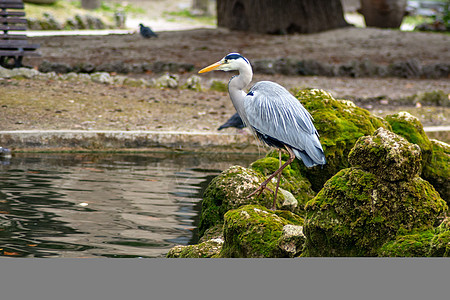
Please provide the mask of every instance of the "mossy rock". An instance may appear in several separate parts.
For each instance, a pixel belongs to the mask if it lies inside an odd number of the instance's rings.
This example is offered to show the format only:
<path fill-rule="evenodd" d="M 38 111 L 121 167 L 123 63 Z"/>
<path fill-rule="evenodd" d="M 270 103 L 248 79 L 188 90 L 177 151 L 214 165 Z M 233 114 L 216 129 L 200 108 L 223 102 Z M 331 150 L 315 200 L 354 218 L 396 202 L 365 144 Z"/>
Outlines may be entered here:
<path fill-rule="evenodd" d="M 430 230 L 418 231 L 416 230 L 412 232 L 398 235 L 393 241 L 388 242 L 382 246 L 379 250 L 379 256 L 388 257 L 427 257 L 430 250 L 431 241 L 435 235 L 434 233 L 434 229 L 428 229 Z"/>
<path fill-rule="evenodd" d="M 301 227 L 304 223 L 302 218 L 288 211 L 272 211 L 262 206 L 256 205 L 246 205 L 234 210 L 230 210 L 225 214 L 224 231 L 224 243 L 219 257 L 243 257 L 247 258 L 280 257 L 292 257 L 300 255 L 303 248 L 304 236 Z M 283 217 L 289 215 L 287 219 Z"/>
<path fill-rule="evenodd" d="M 312 190 L 311 185 L 308 179 L 302 175 L 298 164 L 292 164 L 283 169 L 279 187 L 291 193 L 297 201 L 297 204 L 293 207 L 292 211 L 300 215 L 303 211 L 304 205 L 317 194 Z M 271 151 L 265 157 L 254 162 L 250 166 L 250 168 L 266 177 L 274 173 L 279 167 L 279 160 L 278 151 Z M 283 152 L 282 159 L 282 165 L 288 159 L 289 155 Z M 273 178 L 274 184 L 276 184 L 277 177 Z M 281 207 L 284 204 L 280 203 Z"/>
<path fill-rule="evenodd" d="M 201 91 L 202 89 L 201 83 L 201 79 L 200 77 L 196 75 L 193 75 L 189 77 L 186 82 L 182 87 L 183 88 L 192 90 L 197 91 Z"/>
<path fill-rule="evenodd" d="M 428 164 L 431 158 L 432 154 L 432 146 L 431 142 L 425 132 L 421 123 L 418 118 L 412 115 L 407 112 L 401 112 L 391 115 L 387 115 L 385 119 L 391 126 L 393 132 L 405 138 L 411 143 L 416 144 L 419 146 L 422 152 L 423 161 L 423 165 Z"/>
<path fill-rule="evenodd" d="M 297 92 L 296 97 L 310 113 L 314 120 L 314 124 L 320 136 L 320 141 L 323 147 L 327 161 L 326 165 L 310 168 L 306 168 L 301 162 L 295 161 L 294 163 L 299 163 L 303 173 L 308 178 L 312 185 L 313 190 L 319 191 L 325 182 L 340 170 L 349 167 L 348 154 L 359 137 L 371 134 L 380 127 L 391 129 L 389 124 L 384 120 L 371 114 L 366 110 L 355 106 L 353 102 L 345 100 L 337 100 L 329 93 L 323 90 L 315 89 L 305 89 Z"/>
<path fill-rule="evenodd" d="M 432 155 L 429 163 L 424 166 L 422 173 L 422 177 L 431 183 L 440 194 L 443 199 L 450 205 L 450 145 L 446 143 L 439 141 L 435 140 L 431 140 L 432 146 Z"/>
<path fill-rule="evenodd" d="M 203 197 L 202 206 L 199 223 L 199 236 L 202 237 L 205 231 L 209 228 L 222 223 L 224 214 L 231 209 L 234 209 L 247 204 L 259 204 L 267 207 L 271 207 L 273 203 L 273 194 L 266 190 L 261 195 L 248 198 L 251 193 L 258 188 L 260 184 L 264 181 L 264 177 L 255 171 L 238 166 L 232 166 L 213 179 L 205 190 Z M 274 185 L 270 182 L 268 187 L 274 190 Z M 279 201 L 282 201 L 282 195 L 279 195 Z"/>
<path fill-rule="evenodd" d="M 403 228 L 410 231 L 416 228 L 432 228 L 448 208 L 431 184 L 419 177 L 415 177 L 408 181 L 400 181 L 392 182 L 382 180 L 372 173 L 353 167 L 340 171 L 328 181 L 314 199 L 307 203 L 304 229 L 306 237 L 305 256 L 377 256 L 379 248 L 388 241 L 394 239 L 399 229 Z"/>
<path fill-rule="evenodd" d="M 222 248 L 223 243 L 223 239 L 211 239 L 196 245 L 180 246 L 176 246 L 170 249 L 166 257 L 171 258 L 205 258 L 218 257 L 219 254 Z"/>
<path fill-rule="evenodd" d="M 418 145 L 410 143 L 404 138 L 383 128 L 378 128 L 372 136 L 366 136 L 359 138 L 350 152 L 348 157 L 351 166 L 360 168 L 374 174 L 378 178 L 389 181 L 408 180 L 418 175 L 421 168 L 421 164 L 422 160 L 421 151 Z"/>
<path fill-rule="evenodd" d="M 405 232 L 407 233 L 400 232 L 395 239 L 395 240 L 388 242 L 381 247 L 379 251 L 379 256 L 394 257 L 450 257 L 450 218 L 446 218 L 438 227 L 433 229 L 415 230 L 412 232 Z"/>

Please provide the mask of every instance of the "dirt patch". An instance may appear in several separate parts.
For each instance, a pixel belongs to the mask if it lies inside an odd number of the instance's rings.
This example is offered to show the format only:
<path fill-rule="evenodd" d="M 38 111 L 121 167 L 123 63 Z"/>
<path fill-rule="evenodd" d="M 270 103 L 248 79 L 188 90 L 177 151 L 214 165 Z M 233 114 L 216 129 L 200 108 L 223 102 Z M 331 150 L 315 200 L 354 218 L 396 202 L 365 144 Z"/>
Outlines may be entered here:
<path fill-rule="evenodd" d="M 389 64 L 401 61 L 415 60 L 424 65 L 450 61 L 450 36 L 445 34 L 438 34 L 418 32 L 404 32 L 396 30 L 385 30 L 370 28 L 357 28 L 351 27 L 314 34 L 302 35 L 298 34 L 280 36 L 230 31 L 223 29 L 202 29 L 182 31 L 160 32 L 157 39 L 144 39 L 138 34 L 98 36 L 72 36 L 38 37 L 31 38 L 32 43 L 40 43 L 42 57 L 26 59 L 26 63 L 36 66 L 45 59 L 54 62 L 60 62 L 72 65 L 82 62 L 86 62 L 97 65 L 107 62 L 120 61 L 127 63 L 137 63 L 162 61 L 193 64 L 196 69 L 200 68 L 211 61 L 216 61 L 229 52 L 238 52 L 252 60 L 288 58 L 295 60 L 313 60 L 333 64 L 367 60 L 377 64 Z"/>

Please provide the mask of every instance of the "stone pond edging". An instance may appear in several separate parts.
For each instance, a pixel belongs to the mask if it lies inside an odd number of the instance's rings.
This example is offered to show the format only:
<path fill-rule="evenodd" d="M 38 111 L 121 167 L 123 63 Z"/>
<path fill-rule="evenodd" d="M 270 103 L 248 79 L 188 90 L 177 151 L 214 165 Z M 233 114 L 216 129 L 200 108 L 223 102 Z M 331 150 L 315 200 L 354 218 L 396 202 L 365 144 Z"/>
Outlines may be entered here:
<path fill-rule="evenodd" d="M 224 152 L 258 153 L 258 144 L 252 135 L 225 133 L 166 131 L 123 131 L 101 130 L 18 130 L 16 131 L 0 131 L 0 145 L 15 151 L 128 151 L 178 151 L 201 152 L 211 152 L 215 151 Z"/>

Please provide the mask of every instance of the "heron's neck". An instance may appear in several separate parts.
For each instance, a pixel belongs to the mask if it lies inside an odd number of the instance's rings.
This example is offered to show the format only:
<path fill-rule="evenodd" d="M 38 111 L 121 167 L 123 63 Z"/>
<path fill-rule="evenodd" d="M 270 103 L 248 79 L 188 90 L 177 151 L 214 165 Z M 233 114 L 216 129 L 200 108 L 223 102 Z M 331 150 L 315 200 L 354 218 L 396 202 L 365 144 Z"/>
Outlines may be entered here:
<path fill-rule="evenodd" d="M 239 74 L 231 78 L 229 84 L 229 89 L 238 90 L 239 90 L 243 91 L 248 85 L 251 82 L 253 74 L 252 69 L 250 65 L 246 64 L 246 65 L 239 69 Z"/>
<path fill-rule="evenodd" d="M 229 82 L 228 86 L 229 94 L 234 106 L 238 112 L 242 119 L 241 111 L 245 108 L 243 108 L 243 102 L 244 98 L 247 93 L 245 89 L 249 84 L 251 82 L 253 73 L 252 74 L 252 69 L 250 65 L 247 65 L 239 69 L 239 74 L 232 77 Z"/>

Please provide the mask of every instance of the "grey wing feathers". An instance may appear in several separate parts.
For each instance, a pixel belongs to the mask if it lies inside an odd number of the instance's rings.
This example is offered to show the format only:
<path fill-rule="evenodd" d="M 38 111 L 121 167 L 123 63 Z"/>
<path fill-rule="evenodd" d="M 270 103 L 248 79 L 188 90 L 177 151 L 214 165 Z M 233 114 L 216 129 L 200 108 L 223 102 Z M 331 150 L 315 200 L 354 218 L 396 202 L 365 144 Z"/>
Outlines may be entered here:
<path fill-rule="evenodd" d="M 306 166 L 312 166 L 325 163 L 325 157 L 320 143 L 318 138 L 318 134 L 313 124 L 311 115 L 300 103 L 297 99 L 293 96 L 283 87 L 273 82 L 267 81 L 263 81 L 255 84 L 250 90 L 244 100 L 244 107 L 248 121 L 253 128 L 259 132 L 270 137 L 278 140 L 292 148 L 297 157 L 302 159 Z"/>

